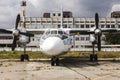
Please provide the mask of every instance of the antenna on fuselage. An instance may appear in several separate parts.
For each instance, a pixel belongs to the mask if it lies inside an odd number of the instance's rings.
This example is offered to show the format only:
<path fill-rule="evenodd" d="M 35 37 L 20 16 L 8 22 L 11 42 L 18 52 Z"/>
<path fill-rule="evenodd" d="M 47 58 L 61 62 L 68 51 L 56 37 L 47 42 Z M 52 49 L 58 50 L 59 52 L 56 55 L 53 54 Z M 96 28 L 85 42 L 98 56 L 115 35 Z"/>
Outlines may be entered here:
<path fill-rule="evenodd" d="M 63 26 L 63 7 L 61 5 L 61 25 L 60 27 L 62 30 Z"/>

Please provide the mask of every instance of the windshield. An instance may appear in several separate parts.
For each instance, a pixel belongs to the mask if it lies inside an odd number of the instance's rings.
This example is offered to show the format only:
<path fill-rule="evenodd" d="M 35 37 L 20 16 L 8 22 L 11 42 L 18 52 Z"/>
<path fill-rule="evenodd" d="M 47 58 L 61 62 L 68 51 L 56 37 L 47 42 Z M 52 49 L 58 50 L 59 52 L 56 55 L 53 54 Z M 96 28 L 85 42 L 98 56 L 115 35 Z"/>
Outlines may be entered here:
<path fill-rule="evenodd" d="M 55 30 L 51 31 L 51 34 L 57 34 L 57 32 L 58 31 Z"/>

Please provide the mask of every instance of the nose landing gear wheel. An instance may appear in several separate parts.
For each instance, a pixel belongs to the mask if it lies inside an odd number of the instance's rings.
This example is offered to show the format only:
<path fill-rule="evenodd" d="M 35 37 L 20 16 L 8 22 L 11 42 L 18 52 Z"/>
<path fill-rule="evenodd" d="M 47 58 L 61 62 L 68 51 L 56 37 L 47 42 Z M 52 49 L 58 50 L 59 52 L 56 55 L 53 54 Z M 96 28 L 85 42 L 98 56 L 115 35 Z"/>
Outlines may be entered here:
<path fill-rule="evenodd" d="M 51 59 L 51 66 L 56 66 L 54 65 L 59 66 L 59 58 L 53 57 Z"/>
<path fill-rule="evenodd" d="M 51 58 L 51 66 L 54 66 L 55 64 L 54 58 Z"/>
<path fill-rule="evenodd" d="M 98 61 L 98 55 L 96 54 L 90 54 L 90 61 Z"/>

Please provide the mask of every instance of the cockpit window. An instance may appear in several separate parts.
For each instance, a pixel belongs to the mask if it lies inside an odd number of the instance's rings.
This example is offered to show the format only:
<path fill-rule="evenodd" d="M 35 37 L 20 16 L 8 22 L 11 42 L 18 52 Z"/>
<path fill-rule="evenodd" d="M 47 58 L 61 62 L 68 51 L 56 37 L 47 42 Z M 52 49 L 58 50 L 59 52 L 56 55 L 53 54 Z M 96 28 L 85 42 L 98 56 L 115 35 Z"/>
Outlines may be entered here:
<path fill-rule="evenodd" d="M 65 31 L 64 34 L 64 35 L 68 35 Z"/>
<path fill-rule="evenodd" d="M 44 37 L 45 38 L 51 36 L 51 37 L 55 36 L 56 37 L 61 37 L 59 38 L 64 39 L 68 38 L 68 35 L 65 31 L 61 30 L 47 30 L 44 34 L 43 38 Z"/>
<path fill-rule="evenodd" d="M 46 35 L 50 34 L 50 31 L 48 31 L 47 30 Z"/>
<path fill-rule="evenodd" d="M 64 33 L 62 31 L 58 31 L 58 35 L 59 33 L 60 35 Z"/>
<path fill-rule="evenodd" d="M 58 31 L 55 30 L 51 31 L 51 34 L 57 34 L 57 32 Z"/>

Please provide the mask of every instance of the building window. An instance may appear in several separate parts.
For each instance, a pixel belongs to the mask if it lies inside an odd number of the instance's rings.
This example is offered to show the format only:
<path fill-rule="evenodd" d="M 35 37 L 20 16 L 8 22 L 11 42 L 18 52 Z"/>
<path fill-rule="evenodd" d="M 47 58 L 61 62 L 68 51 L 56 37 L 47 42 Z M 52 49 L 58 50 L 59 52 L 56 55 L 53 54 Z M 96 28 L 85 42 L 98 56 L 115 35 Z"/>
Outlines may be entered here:
<path fill-rule="evenodd" d="M 105 21 L 100 21 L 100 23 L 105 23 Z"/>
<path fill-rule="evenodd" d="M 68 23 L 72 23 L 72 21 L 68 21 Z"/>
<path fill-rule="evenodd" d="M 89 23 L 89 21 L 86 21 L 86 23 Z"/>
<path fill-rule="evenodd" d="M 115 25 L 111 25 L 111 28 L 115 28 Z"/>
<path fill-rule="evenodd" d="M 120 25 L 118 25 L 118 28 L 120 28 Z"/>
<path fill-rule="evenodd" d="M 53 13 L 53 16 L 55 16 L 55 13 Z"/>
<path fill-rule="evenodd" d="M 93 21 L 91 21 L 91 23 L 96 23 Z"/>
<path fill-rule="evenodd" d="M 84 21 L 80 21 L 80 23 L 84 23 Z"/>
<path fill-rule="evenodd" d="M 86 28 L 89 28 L 89 25 L 86 25 Z"/>
<path fill-rule="evenodd" d="M 58 16 L 61 16 L 60 12 L 59 14 L 58 12 Z"/>
<path fill-rule="evenodd" d="M 51 23 L 51 21 L 47 21 L 47 23 Z"/>
<path fill-rule="evenodd" d="M 58 25 L 58 28 L 62 27 L 60 26 L 62 25 Z"/>
<path fill-rule="evenodd" d="M 63 23 L 67 23 L 67 21 L 63 21 Z"/>
<path fill-rule="evenodd" d="M 79 48 L 79 46 L 77 45 L 74 47 Z"/>
<path fill-rule="evenodd" d="M 76 28 L 79 28 L 79 25 L 77 23 Z"/>
<path fill-rule="evenodd" d="M 111 21 L 111 23 L 116 23 L 113 21 Z"/>
<path fill-rule="evenodd" d="M 81 25 L 81 28 L 84 28 L 84 25 Z"/>
<path fill-rule="evenodd" d="M 84 37 L 81 37 L 81 41 L 84 41 Z"/>
<path fill-rule="evenodd" d="M 110 28 L 110 25 L 106 25 L 106 28 Z"/>
<path fill-rule="evenodd" d="M 95 26 L 93 25 L 91 25 L 91 28 Z"/>
<path fill-rule="evenodd" d="M 39 41 L 40 41 L 39 37 L 38 40 Z"/>
<path fill-rule="evenodd" d="M 86 41 L 89 41 L 89 37 L 86 37 Z"/>
<path fill-rule="evenodd" d="M 75 21 L 75 23 L 79 23 L 79 21 Z"/>
<path fill-rule="evenodd" d="M 32 38 L 32 41 L 34 41 L 34 38 Z"/>
<path fill-rule="evenodd" d="M 110 21 L 106 21 L 106 23 L 110 23 Z"/>
<path fill-rule="evenodd" d="M 104 25 L 101 25 L 101 28 L 104 28 Z"/>
<path fill-rule="evenodd" d="M 67 25 L 63 25 L 63 28 L 67 28 Z"/>
<path fill-rule="evenodd" d="M 76 41 L 79 41 L 79 37 L 76 37 Z"/>

